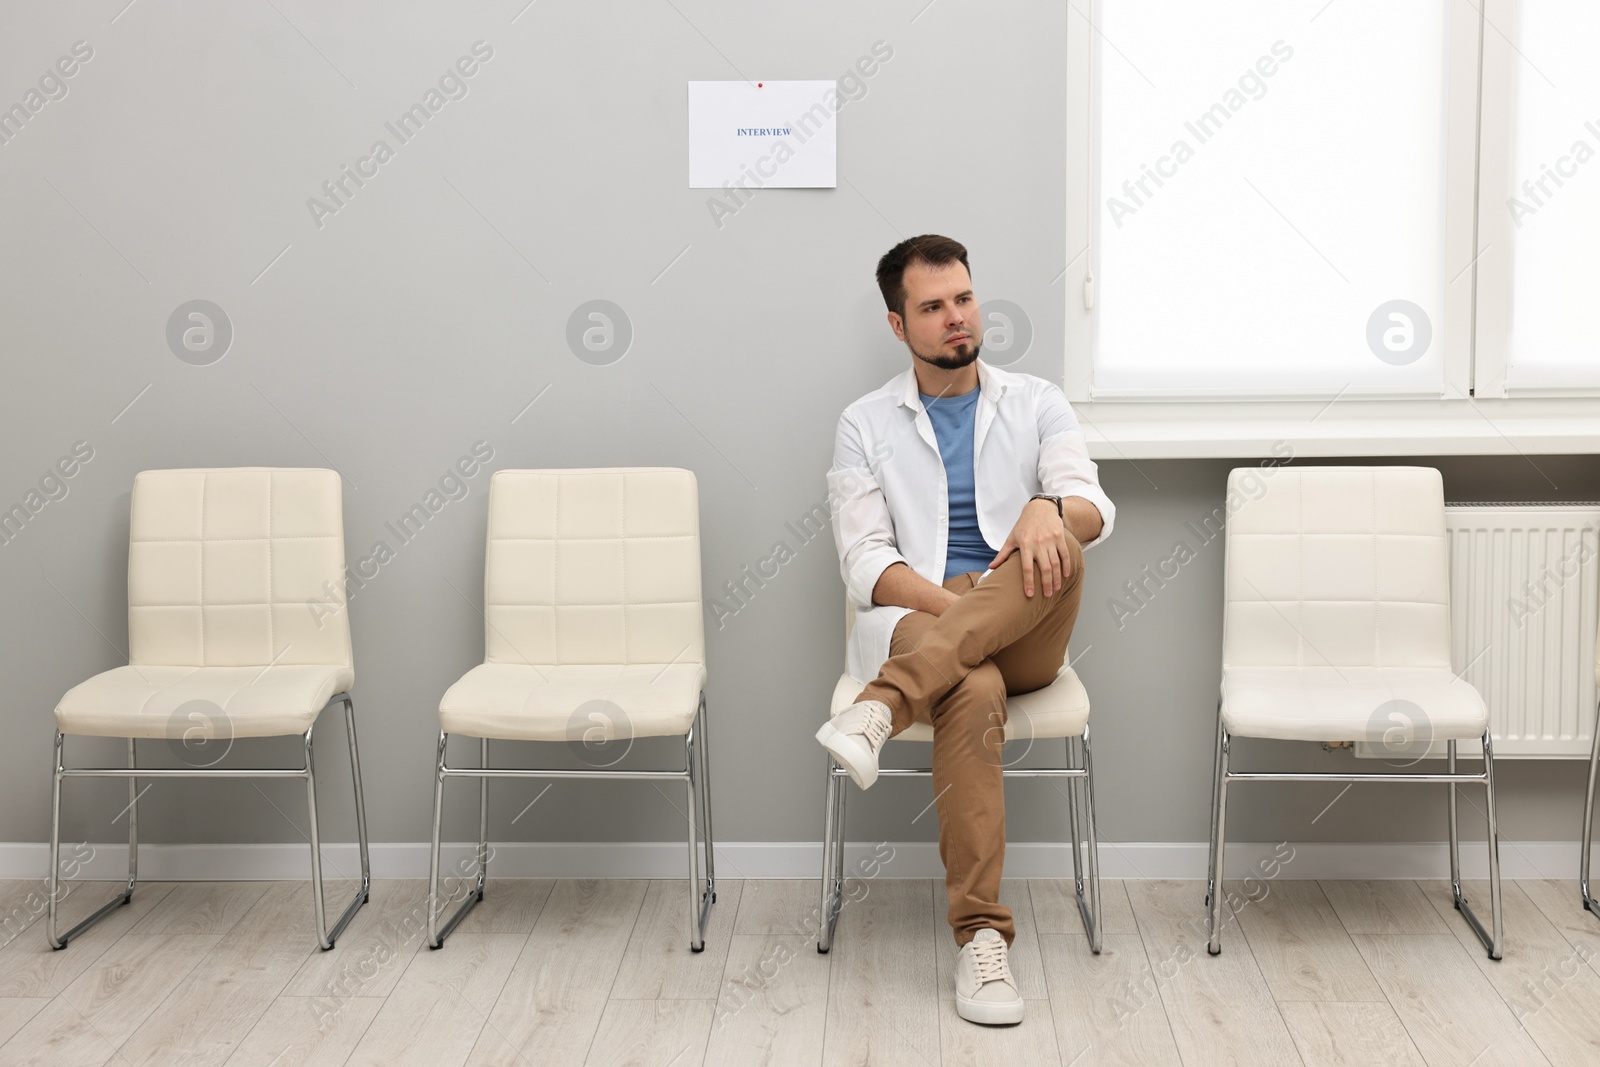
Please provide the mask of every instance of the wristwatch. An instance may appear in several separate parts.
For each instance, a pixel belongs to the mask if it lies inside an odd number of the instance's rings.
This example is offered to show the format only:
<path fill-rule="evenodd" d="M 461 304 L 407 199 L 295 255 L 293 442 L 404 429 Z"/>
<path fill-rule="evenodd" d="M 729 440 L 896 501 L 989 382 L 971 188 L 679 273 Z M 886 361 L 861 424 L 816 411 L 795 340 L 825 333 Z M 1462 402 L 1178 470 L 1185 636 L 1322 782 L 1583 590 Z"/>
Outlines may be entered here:
<path fill-rule="evenodd" d="M 1034 495 L 1030 498 L 1029 502 L 1036 500 L 1046 500 L 1052 502 L 1056 506 L 1058 513 L 1058 517 L 1064 518 L 1062 506 L 1062 497 L 1043 493 Z"/>

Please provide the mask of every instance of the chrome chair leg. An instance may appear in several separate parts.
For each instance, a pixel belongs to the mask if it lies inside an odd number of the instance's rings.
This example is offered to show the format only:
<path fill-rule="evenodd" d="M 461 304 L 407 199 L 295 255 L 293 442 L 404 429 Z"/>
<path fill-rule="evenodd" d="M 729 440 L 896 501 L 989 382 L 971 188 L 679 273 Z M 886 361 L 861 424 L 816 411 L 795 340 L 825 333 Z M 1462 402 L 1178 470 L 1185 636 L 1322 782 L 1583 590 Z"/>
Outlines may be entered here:
<path fill-rule="evenodd" d="M 1079 813 L 1077 784 L 1078 778 L 1067 778 L 1067 797 L 1069 832 L 1072 845 L 1072 856 L 1073 878 L 1076 893 L 1081 897 L 1083 890 L 1083 862 L 1080 854 L 1083 838 Z M 1075 743 L 1077 739 L 1069 737 L 1064 739 L 1066 754 L 1066 766 L 1070 769 L 1078 766 Z"/>
<path fill-rule="evenodd" d="M 358 773 L 355 786 L 357 810 L 358 846 L 361 856 L 361 883 L 351 900 L 331 929 L 326 924 L 324 892 L 313 744 L 314 723 L 303 735 L 305 763 L 303 773 L 306 780 L 312 867 L 312 893 L 319 945 L 323 951 L 331 950 L 339 937 L 368 898 L 370 890 L 370 871 L 364 831 L 364 814 Z M 346 704 L 347 739 L 352 743 L 351 754 L 353 772 L 358 768 L 359 757 L 354 746 L 354 730 L 351 704 Z M 337 694 L 329 703 L 349 700 L 348 694 Z"/>
<path fill-rule="evenodd" d="M 59 891 L 60 811 L 61 804 L 63 735 L 58 730 L 55 734 L 53 750 L 52 788 L 52 817 L 50 851 L 50 869 L 48 878 L 47 939 L 52 949 L 59 950 L 65 947 L 68 939 L 58 938 L 56 932 Z"/>
<path fill-rule="evenodd" d="M 688 868 L 688 893 L 690 948 L 692 952 L 704 951 L 704 925 L 705 915 L 702 908 L 697 822 L 697 810 L 699 803 L 695 770 L 695 764 L 698 756 L 693 725 L 685 736 L 685 792 L 687 824 Z"/>
<path fill-rule="evenodd" d="M 850 784 L 841 767 L 837 772 L 839 779 L 839 787 L 837 797 L 833 838 L 834 851 L 833 860 L 833 894 L 835 902 L 834 923 L 844 903 L 844 884 L 847 876 L 845 863 L 846 841 L 845 837 L 846 809 L 850 788 Z"/>
<path fill-rule="evenodd" d="M 306 782 L 312 867 L 312 888 L 319 946 L 327 952 L 371 894 L 370 858 L 352 700 L 347 692 L 333 695 L 323 709 L 343 702 L 352 771 L 361 873 L 359 889 L 330 931 L 326 925 L 313 747 L 313 726 L 301 735 L 305 760 L 301 768 L 276 768 L 237 771 L 208 769 L 193 771 L 154 769 L 146 776 L 248 778 L 253 777 L 304 778 Z M 56 931 L 60 893 L 60 812 L 62 779 L 69 775 L 63 762 L 63 735 L 56 731 L 53 773 L 50 896 L 46 926 L 47 941 L 57 950 L 118 906 L 130 902 L 137 880 L 137 817 L 138 781 L 135 740 L 128 740 L 128 770 L 104 768 L 78 769 L 70 776 L 127 777 L 129 784 L 129 858 L 128 879 L 123 894 L 59 937 Z"/>
<path fill-rule="evenodd" d="M 1499 857 L 1497 815 L 1497 800 L 1494 777 L 1492 742 L 1491 732 L 1486 729 L 1483 739 L 1487 802 L 1486 826 L 1488 838 L 1491 891 L 1492 944 L 1489 948 L 1489 956 L 1493 959 L 1501 959 L 1503 954 L 1503 918 L 1501 872 Z"/>
<path fill-rule="evenodd" d="M 128 877 L 123 903 L 130 901 L 134 891 L 137 879 L 138 842 L 137 805 L 138 794 L 136 777 L 130 776 L 128 785 L 129 801 L 127 812 L 129 823 Z M 128 759 L 128 766 L 131 770 L 137 768 L 135 739 L 131 737 L 127 739 Z"/>
<path fill-rule="evenodd" d="M 1092 953 L 1099 955 L 1102 949 L 1101 922 L 1101 891 L 1098 864 L 1098 845 L 1093 792 L 1093 778 L 1089 728 L 1086 722 L 1080 743 L 1082 756 L 1084 803 L 1088 880 L 1090 902 L 1086 910 L 1083 883 L 1077 885 L 1078 905 Z M 1075 837 L 1074 850 L 1076 855 L 1077 845 Z"/>
<path fill-rule="evenodd" d="M 442 939 L 439 935 L 437 919 L 439 914 L 438 889 L 440 860 L 441 814 L 444 779 L 443 767 L 448 735 L 441 731 L 436 750 L 436 764 L 432 826 L 430 842 L 430 857 L 427 942 L 430 949 L 442 948 Z"/>
<path fill-rule="evenodd" d="M 1600 767 L 1600 708 L 1598 708 L 1587 781 L 1585 805 L 1583 814 L 1580 868 L 1580 891 L 1583 907 L 1592 914 L 1600 917 L 1600 901 L 1593 896 L 1590 889 L 1592 838 L 1596 795 L 1597 771 Z"/>
<path fill-rule="evenodd" d="M 1217 718 L 1217 731 L 1215 740 L 1213 770 L 1213 789 L 1211 809 L 1211 823 L 1209 840 L 1215 842 L 1217 831 L 1218 788 L 1220 783 L 1220 769 L 1222 732 L 1221 701 L 1219 696 Z M 1208 858 L 1208 878 L 1205 899 L 1206 908 L 1210 908 L 1215 887 L 1210 876 L 1209 856 Z"/>
<path fill-rule="evenodd" d="M 354 719 L 353 700 L 347 692 L 343 697 L 345 723 L 350 762 L 353 780 L 361 880 L 361 900 L 364 904 L 370 897 L 371 879 L 369 840 L 365 815 L 364 796 L 357 741 L 357 734 Z"/>
<path fill-rule="evenodd" d="M 326 935 L 325 910 L 322 877 L 312 734 L 313 730 L 309 727 L 303 737 L 309 818 L 309 830 L 312 871 L 312 890 L 318 940 L 322 951 L 329 951 L 333 946 L 333 940 Z"/>
<path fill-rule="evenodd" d="M 708 897 L 713 904 L 716 900 L 714 865 L 714 836 L 712 820 L 711 779 L 708 738 L 709 733 L 706 727 L 707 710 L 705 695 L 701 692 L 698 711 L 700 787 L 702 808 L 703 837 L 705 844 L 704 858 Z"/>
<path fill-rule="evenodd" d="M 473 889 L 469 890 L 465 899 L 444 925 L 440 928 L 441 903 L 439 896 L 439 877 L 443 800 L 448 734 L 441 731 L 437 745 L 433 821 L 430 848 L 429 898 L 428 910 L 428 947 L 434 950 L 442 948 L 446 938 L 476 905 L 483 899 L 488 857 L 487 838 L 487 777 L 480 777 L 479 832 L 476 881 Z M 488 739 L 480 739 L 480 765 L 486 769 L 488 765 Z M 452 895 L 451 900 L 443 903 L 446 907 L 456 899 Z"/>
<path fill-rule="evenodd" d="M 1447 833 L 1449 860 L 1449 875 L 1453 906 L 1459 911 L 1464 900 L 1460 879 L 1457 784 L 1451 781 L 1447 786 L 1448 797 L 1447 820 Z M 1454 775 L 1457 770 L 1457 741 L 1451 738 L 1447 743 L 1447 772 Z"/>
<path fill-rule="evenodd" d="M 837 893 L 835 866 L 835 839 L 837 822 L 836 810 L 842 790 L 840 779 L 835 773 L 834 765 L 831 755 L 825 758 L 826 772 L 825 805 L 822 876 L 820 882 L 819 925 L 817 951 L 824 954 L 829 952 L 840 903 Z"/>
<path fill-rule="evenodd" d="M 1456 825 L 1455 798 L 1455 783 L 1450 783 L 1450 856 L 1452 891 L 1455 907 L 1460 911 L 1487 952 L 1490 959 L 1502 959 L 1503 947 L 1502 888 L 1499 858 L 1496 795 L 1494 783 L 1492 738 L 1487 729 L 1482 739 L 1485 768 L 1487 840 L 1489 855 L 1491 928 L 1487 930 L 1472 910 L 1459 887 L 1459 842 Z M 1453 773 L 1455 769 L 1456 742 L 1450 740 L 1447 744 L 1448 770 Z"/>
<path fill-rule="evenodd" d="M 1217 774 L 1214 790 L 1214 799 L 1208 880 L 1208 954 L 1219 955 L 1224 901 L 1223 883 L 1227 782 L 1230 739 L 1219 718 Z"/>
<path fill-rule="evenodd" d="M 129 863 L 127 880 L 123 892 L 63 934 L 57 934 L 59 903 L 63 896 L 60 884 L 60 819 L 61 791 L 64 768 L 64 736 L 57 730 L 54 742 L 52 813 L 46 932 L 47 941 L 53 950 L 62 950 L 75 938 L 116 909 L 131 902 L 137 878 L 137 779 L 129 777 Z M 136 767 L 134 738 L 127 740 L 129 769 Z"/>
<path fill-rule="evenodd" d="M 709 788 L 701 709 L 697 711 L 684 738 L 684 769 L 589 772 L 555 769 L 490 768 L 488 738 L 480 738 L 480 767 L 451 768 L 447 762 L 449 734 L 441 730 L 436 752 L 433 818 L 430 842 L 427 937 L 430 949 L 438 949 L 485 894 L 487 866 L 492 854 L 488 841 L 488 783 L 489 777 L 681 779 L 688 808 L 686 842 L 689 862 L 690 947 L 694 952 L 704 951 L 706 927 L 715 898 L 712 871 L 713 840 L 709 835 Z M 444 913 L 456 902 L 453 891 L 449 901 L 440 898 L 440 873 L 445 780 L 450 777 L 475 777 L 479 779 L 479 827 L 475 884 L 448 920 L 443 920 Z M 701 836 L 700 818 L 707 818 L 707 834 Z"/>
<path fill-rule="evenodd" d="M 480 778 L 479 789 L 479 830 L 477 851 L 475 861 L 476 865 L 475 894 L 476 900 L 480 902 L 484 899 L 486 880 L 487 864 L 489 856 L 488 843 L 488 792 L 489 780 L 487 776 Z M 480 738 L 480 767 L 486 770 L 489 766 L 489 738 Z"/>

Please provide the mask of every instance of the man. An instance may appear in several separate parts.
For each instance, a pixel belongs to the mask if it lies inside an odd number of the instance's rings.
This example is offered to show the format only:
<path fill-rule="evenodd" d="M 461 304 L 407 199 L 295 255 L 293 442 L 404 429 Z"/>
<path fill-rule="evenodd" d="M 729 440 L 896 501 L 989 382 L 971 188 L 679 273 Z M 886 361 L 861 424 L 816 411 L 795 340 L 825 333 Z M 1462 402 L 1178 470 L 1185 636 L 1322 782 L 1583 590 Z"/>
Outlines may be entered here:
<path fill-rule="evenodd" d="M 1038 377 L 1001 371 L 979 361 L 983 325 L 964 246 L 946 237 L 925 234 L 899 243 L 881 258 L 876 272 L 890 327 L 911 352 L 911 369 L 849 406 L 840 419 L 829 485 L 842 572 L 858 615 L 847 654 L 851 677 L 871 680 L 850 707 L 820 729 L 817 738 L 862 789 L 872 786 L 885 740 L 919 721 L 933 725 L 933 778 L 948 896 L 948 918 L 958 947 L 956 1008 L 963 1019 L 986 1024 L 1020 1023 L 1024 1008 L 1006 958 L 1015 931 L 1010 910 L 998 902 L 1005 840 L 1002 764 L 1006 696 L 1048 686 L 1062 666 L 1081 597 L 1082 549 L 1108 536 L 1114 516 L 1070 406 L 1060 388 Z"/>

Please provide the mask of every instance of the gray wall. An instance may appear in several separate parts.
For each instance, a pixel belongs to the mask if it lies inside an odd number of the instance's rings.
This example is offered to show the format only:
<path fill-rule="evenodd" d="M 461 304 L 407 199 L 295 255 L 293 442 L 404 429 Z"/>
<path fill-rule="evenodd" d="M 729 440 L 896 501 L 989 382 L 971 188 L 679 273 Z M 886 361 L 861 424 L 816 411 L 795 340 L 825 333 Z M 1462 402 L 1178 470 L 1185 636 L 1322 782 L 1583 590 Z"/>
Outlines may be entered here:
<path fill-rule="evenodd" d="M 51 6 L 8 0 L 0 11 L 0 105 L 9 106 L 80 39 L 94 55 L 0 152 L 0 334 L 9 402 L 0 432 L 0 503 L 18 502 L 77 440 L 95 456 L 0 552 L 0 596 L 8 607 L 0 754 L 0 841 L 40 841 L 47 835 L 51 707 L 70 685 L 124 660 L 128 487 L 139 469 L 213 465 L 334 466 L 343 473 L 350 560 L 365 554 L 475 441 L 491 443 L 495 466 L 683 465 L 700 476 L 706 594 L 790 537 L 784 526 L 820 503 L 839 409 L 904 367 L 871 281 L 875 257 L 901 237 L 934 229 L 969 242 L 980 297 L 1015 302 L 1032 321 L 1033 344 L 1015 368 L 1059 380 L 1062 362 L 1064 4 L 1017 1 L 739 4 L 726 0 L 550 0 L 460 4 L 103 2 Z M 1123 581 L 1167 554 L 1186 523 L 1219 507 L 1228 461 L 1104 463 L 1103 481 L 1121 508 L 1115 538 L 1093 552 L 1074 654 L 1094 699 L 1102 834 L 1110 841 L 1194 841 L 1204 838 L 1220 636 L 1221 544 L 1210 546 L 1120 631 L 1107 605 Z M 813 541 L 721 629 L 707 622 L 720 838 L 791 842 L 819 837 L 822 756 L 811 738 L 842 660 L 841 584 L 831 543 Z M 378 842 L 426 838 L 438 696 L 482 655 L 481 587 L 487 474 L 480 474 L 351 601 L 371 831 Z M 882 40 L 895 52 L 840 115 L 838 190 L 765 191 L 717 227 L 702 192 L 686 188 L 685 81 L 695 79 L 835 77 Z M 505 785 L 494 802 L 496 837 L 523 840 L 675 840 L 679 817 L 653 786 L 561 784 L 514 826 L 539 786 Z M 1313 826 L 1335 789 L 1265 787 L 1236 813 L 1235 840 L 1441 838 L 1442 803 L 1420 813 L 1387 790 L 1356 789 Z M 144 838 L 156 841 L 300 841 L 301 797 L 294 784 L 163 783 L 146 794 Z M 455 99 L 319 229 L 305 203 L 376 139 L 480 38 L 495 50 Z M 1439 460 L 1455 498 L 1600 497 L 1593 463 L 1571 459 Z M 1516 762 L 1504 768 L 1503 830 L 1511 839 L 1575 839 L 1580 766 Z M 852 809 L 851 838 L 932 839 L 926 785 L 882 788 Z M 592 298 L 616 302 L 635 330 L 625 358 L 604 367 L 578 360 L 565 341 L 568 315 Z M 197 297 L 222 306 L 235 332 L 225 357 L 202 367 L 177 359 L 165 338 L 169 315 Z M 110 841 L 124 794 L 115 784 L 74 783 L 65 834 Z M 1012 840 L 1060 839 L 1059 797 L 1027 782 L 1013 789 Z M 354 837 L 337 788 L 327 794 L 328 840 Z M 259 741 L 238 748 L 240 760 L 291 759 L 294 745 Z M 1302 745 L 1290 756 L 1311 769 L 1349 762 Z M 117 759 L 115 743 L 75 744 L 75 759 Z M 331 730 L 323 759 L 333 767 L 343 747 Z M 467 837 L 469 804 L 448 835 Z M 643 744 L 630 760 L 673 753 Z"/>

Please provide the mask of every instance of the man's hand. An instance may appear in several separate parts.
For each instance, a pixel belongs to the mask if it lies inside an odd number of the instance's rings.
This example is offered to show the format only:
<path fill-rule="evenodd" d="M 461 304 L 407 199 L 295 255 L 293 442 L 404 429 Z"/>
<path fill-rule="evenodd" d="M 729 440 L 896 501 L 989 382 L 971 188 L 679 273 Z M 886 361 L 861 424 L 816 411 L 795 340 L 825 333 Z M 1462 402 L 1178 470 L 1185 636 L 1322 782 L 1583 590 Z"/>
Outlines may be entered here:
<path fill-rule="evenodd" d="M 1021 551 L 1024 593 L 1031 598 L 1034 591 L 1034 565 L 1038 563 L 1043 579 L 1043 594 L 1048 597 L 1060 590 L 1071 574 L 1071 563 L 1063 522 L 1054 504 L 1048 500 L 1033 500 L 1026 505 L 1013 529 L 995 557 L 988 565 L 991 570 L 997 567 L 1014 552 Z"/>

